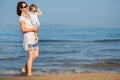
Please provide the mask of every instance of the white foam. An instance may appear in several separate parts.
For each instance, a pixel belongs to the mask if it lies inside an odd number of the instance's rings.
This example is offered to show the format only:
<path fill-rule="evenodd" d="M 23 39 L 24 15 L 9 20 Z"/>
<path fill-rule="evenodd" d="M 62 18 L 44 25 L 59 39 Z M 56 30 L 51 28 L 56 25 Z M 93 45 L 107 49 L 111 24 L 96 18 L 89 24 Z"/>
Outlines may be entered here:
<path fill-rule="evenodd" d="M 0 70 L 0 75 L 17 75 L 21 74 L 21 72 L 16 70 L 6 70 L 2 69 L 4 70 Z"/>

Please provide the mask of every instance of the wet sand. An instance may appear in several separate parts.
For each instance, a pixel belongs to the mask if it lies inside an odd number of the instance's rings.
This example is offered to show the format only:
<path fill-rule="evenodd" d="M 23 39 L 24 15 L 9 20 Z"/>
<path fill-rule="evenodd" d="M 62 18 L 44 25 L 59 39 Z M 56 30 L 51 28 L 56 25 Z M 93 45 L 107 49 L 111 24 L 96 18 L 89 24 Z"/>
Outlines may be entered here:
<path fill-rule="evenodd" d="M 28 77 L 24 76 L 16 77 L 1 77 L 0 80 L 120 80 L 120 74 L 110 73 L 81 73 L 77 74 L 70 74 L 60 75 L 56 75 L 42 76 L 36 76 Z"/>

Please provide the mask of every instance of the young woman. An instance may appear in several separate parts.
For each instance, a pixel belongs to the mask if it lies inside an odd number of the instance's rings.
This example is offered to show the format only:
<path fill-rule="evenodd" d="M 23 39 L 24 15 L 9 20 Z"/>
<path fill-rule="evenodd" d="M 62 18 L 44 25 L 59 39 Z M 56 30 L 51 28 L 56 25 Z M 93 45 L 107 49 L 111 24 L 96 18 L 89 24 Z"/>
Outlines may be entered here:
<path fill-rule="evenodd" d="M 34 33 L 38 32 L 38 28 L 37 27 L 33 27 L 32 23 L 31 22 L 31 18 L 30 20 L 29 16 L 27 12 L 27 8 L 28 6 L 26 2 L 18 2 L 17 7 L 17 15 L 20 16 L 19 20 L 22 33 L 23 33 L 23 47 L 26 52 L 27 50 L 28 55 L 28 59 L 25 65 L 22 69 L 21 71 L 26 73 L 27 76 L 32 76 L 32 64 L 34 61 L 38 56 L 38 50 L 39 52 L 38 47 L 37 43 L 39 42 L 36 42 Z"/>

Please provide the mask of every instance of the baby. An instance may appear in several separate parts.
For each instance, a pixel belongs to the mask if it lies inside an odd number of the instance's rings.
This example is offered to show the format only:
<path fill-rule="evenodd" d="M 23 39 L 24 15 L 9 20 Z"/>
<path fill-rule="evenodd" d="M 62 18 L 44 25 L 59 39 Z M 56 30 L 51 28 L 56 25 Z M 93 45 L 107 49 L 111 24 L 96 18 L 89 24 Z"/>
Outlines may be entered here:
<path fill-rule="evenodd" d="M 40 24 L 38 17 L 38 16 L 42 16 L 42 11 L 41 13 L 40 8 L 39 10 L 35 4 L 31 4 L 29 8 L 29 15 L 32 22 L 33 26 L 39 28 Z M 38 41 L 38 36 L 36 32 L 35 35 L 35 40 Z"/>

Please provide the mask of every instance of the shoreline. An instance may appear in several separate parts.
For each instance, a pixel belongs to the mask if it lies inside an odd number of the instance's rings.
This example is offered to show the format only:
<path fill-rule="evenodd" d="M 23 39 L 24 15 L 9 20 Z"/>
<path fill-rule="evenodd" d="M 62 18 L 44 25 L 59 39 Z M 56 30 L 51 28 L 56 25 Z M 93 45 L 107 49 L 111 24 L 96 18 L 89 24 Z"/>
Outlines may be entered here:
<path fill-rule="evenodd" d="M 34 75 L 31 77 L 22 76 L 14 77 L 0 77 L 0 80 L 104 80 L 102 79 L 107 80 L 120 80 L 120 74 L 116 73 L 78 73 L 76 74 L 69 74 L 55 75 L 49 75 L 35 76 Z"/>

